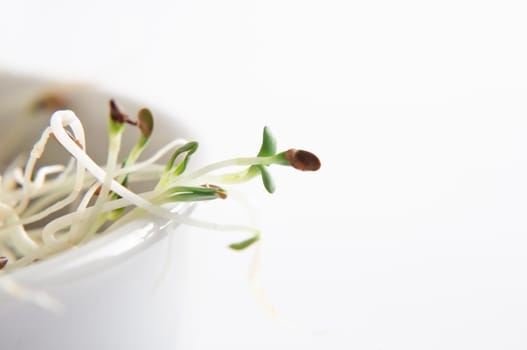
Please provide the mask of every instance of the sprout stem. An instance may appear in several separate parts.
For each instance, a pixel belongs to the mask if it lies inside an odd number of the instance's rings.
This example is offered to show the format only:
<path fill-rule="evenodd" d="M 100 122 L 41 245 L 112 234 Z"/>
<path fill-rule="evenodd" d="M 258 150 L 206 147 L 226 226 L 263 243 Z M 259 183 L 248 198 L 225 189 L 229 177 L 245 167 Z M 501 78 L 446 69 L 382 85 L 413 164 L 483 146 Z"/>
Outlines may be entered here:
<path fill-rule="evenodd" d="M 214 163 L 203 167 L 190 173 L 184 174 L 174 180 L 174 183 L 181 183 L 187 181 L 194 183 L 199 182 L 203 176 L 224 168 L 236 166 L 266 165 L 277 164 L 277 160 L 276 156 L 270 156 L 266 157 L 246 157 L 234 158 Z M 228 177 L 224 180 L 228 181 Z"/>

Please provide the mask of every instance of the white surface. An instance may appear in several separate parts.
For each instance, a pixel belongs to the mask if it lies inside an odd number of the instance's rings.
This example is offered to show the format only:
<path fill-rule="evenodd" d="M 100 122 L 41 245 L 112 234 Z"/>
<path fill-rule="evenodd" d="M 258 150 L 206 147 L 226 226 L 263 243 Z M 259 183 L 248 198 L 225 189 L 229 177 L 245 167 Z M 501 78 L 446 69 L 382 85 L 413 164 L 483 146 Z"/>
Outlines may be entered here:
<path fill-rule="evenodd" d="M 527 265 L 527 225 L 524 214 L 527 208 L 527 103 L 526 11 L 521 1 L 363 2 L 335 1 L 190 1 L 166 2 L 152 0 L 145 3 L 108 1 L 72 2 L 62 1 L 5 3 L 0 12 L 0 66 L 54 76 L 90 80 L 160 107 L 195 124 L 206 159 L 219 159 L 257 150 L 262 125 L 271 126 L 281 147 L 303 147 L 318 152 L 324 165 L 318 174 L 298 174 L 275 168 L 277 192 L 268 198 L 256 183 L 245 187 L 257 209 L 257 222 L 264 230 L 262 277 L 267 293 L 285 319 L 301 326 L 292 330 L 269 320 L 255 304 L 247 287 L 246 274 L 250 253 L 234 254 L 222 248 L 233 237 L 196 230 L 191 247 L 193 310 L 186 326 L 185 349 L 250 348 L 357 349 L 524 349 L 527 345 L 527 331 L 524 270 Z M 201 207 L 195 215 L 244 221 L 244 212 L 224 209 L 220 204 Z"/>

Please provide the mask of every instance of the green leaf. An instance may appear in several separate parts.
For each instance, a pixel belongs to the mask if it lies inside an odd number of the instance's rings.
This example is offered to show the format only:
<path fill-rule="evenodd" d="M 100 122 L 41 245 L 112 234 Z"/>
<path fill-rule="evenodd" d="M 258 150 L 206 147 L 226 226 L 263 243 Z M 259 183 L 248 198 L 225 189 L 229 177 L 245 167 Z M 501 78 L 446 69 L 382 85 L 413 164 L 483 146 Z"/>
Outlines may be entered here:
<path fill-rule="evenodd" d="M 141 132 L 145 138 L 149 138 L 153 130 L 154 124 L 154 119 L 152 114 L 150 110 L 146 108 L 142 108 L 138 113 L 138 127 L 140 128 Z"/>
<path fill-rule="evenodd" d="M 268 192 L 272 194 L 275 190 L 276 188 L 273 180 L 271 175 L 268 170 L 265 166 L 260 165 L 258 166 L 257 166 L 260 171 L 263 183 L 265 188 Z"/>
<path fill-rule="evenodd" d="M 171 201 L 198 201 L 211 200 L 219 198 L 226 199 L 227 193 L 223 188 L 215 186 L 200 186 L 196 187 L 192 186 L 174 186 L 176 187 L 169 188 L 166 192 L 166 198 Z"/>
<path fill-rule="evenodd" d="M 267 157 L 275 155 L 276 151 L 276 141 L 269 128 L 266 126 L 263 130 L 262 144 L 258 153 L 257 157 Z M 260 165 L 253 165 L 251 170 L 256 168 L 261 175 L 264 186 L 269 193 L 273 193 L 275 191 L 275 187 L 274 182 L 270 174 L 266 168 L 266 166 Z"/>
<path fill-rule="evenodd" d="M 269 128 L 266 126 L 263 130 L 262 144 L 258 154 L 259 157 L 271 156 L 275 154 L 276 152 L 276 141 Z"/>
<path fill-rule="evenodd" d="M 218 199 L 219 197 L 215 194 L 214 193 L 210 194 L 188 193 L 179 193 L 173 195 L 168 198 L 171 202 L 191 202 L 204 201 Z"/>
<path fill-rule="evenodd" d="M 171 175 L 177 176 L 181 174 L 186 168 L 186 166 L 190 157 L 197 149 L 199 144 L 195 141 L 191 141 L 180 147 L 175 151 L 166 166 L 166 171 L 171 173 Z M 173 168 L 176 158 L 183 153 L 186 153 L 184 159 L 179 163 L 177 167 L 171 171 L 169 170 Z"/>
<path fill-rule="evenodd" d="M 229 247 L 230 248 L 234 250 L 241 250 L 245 249 L 253 244 L 259 240 L 259 235 L 256 235 L 246 240 L 236 243 L 230 244 Z"/>

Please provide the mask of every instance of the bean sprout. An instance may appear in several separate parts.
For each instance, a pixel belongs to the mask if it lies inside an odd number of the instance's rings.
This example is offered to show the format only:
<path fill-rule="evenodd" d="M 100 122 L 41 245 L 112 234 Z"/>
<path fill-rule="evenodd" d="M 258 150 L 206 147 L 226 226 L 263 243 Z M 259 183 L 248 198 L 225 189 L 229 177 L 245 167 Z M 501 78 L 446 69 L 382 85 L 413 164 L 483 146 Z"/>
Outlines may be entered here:
<path fill-rule="evenodd" d="M 87 241 L 147 214 L 167 219 L 174 222 L 218 231 L 242 231 L 250 234 L 249 239 L 229 245 L 234 250 L 245 249 L 260 239 L 260 233 L 256 228 L 243 225 L 208 222 L 169 209 L 163 204 L 179 202 L 193 202 L 226 198 L 228 191 L 221 186 L 248 181 L 256 177 L 261 177 L 268 192 L 274 192 L 274 185 L 267 169 L 271 165 L 284 165 L 303 170 L 317 170 L 321 165 L 315 155 L 305 151 L 288 150 L 277 153 L 276 143 L 268 128 L 264 128 L 262 145 L 257 156 L 230 159 L 186 172 L 192 154 L 196 152 L 199 143 L 178 139 L 171 141 L 145 160 L 139 160 L 141 154 L 146 147 L 153 131 L 153 117 L 147 109 L 139 110 L 137 121 L 132 120 L 118 108 L 113 99 L 110 103 L 108 163 L 104 166 L 98 165 L 86 152 L 86 140 L 84 128 L 80 120 L 72 110 L 62 109 L 55 111 L 50 118 L 49 126 L 45 128 L 31 150 L 24 165 L 19 158 L 15 158 L 0 176 L 0 287 L 38 303 L 46 302 L 44 297 L 14 286 L 13 281 L 6 279 L 12 271 L 43 260 Z M 39 161 L 51 140 L 57 141 L 69 155 L 64 164 L 55 164 L 37 167 Z M 127 123 L 141 130 L 141 137 L 123 161 L 119 161 L 122 137 Z M 146 180 L 156 183 L 151 189 L 137 194 L 128 186 L 135 181 Z M 165 166 L 156 162 L 170 152 L 172 156 Z M 240 171 L 220 173 L 224 168 L 241 167 Z"/>

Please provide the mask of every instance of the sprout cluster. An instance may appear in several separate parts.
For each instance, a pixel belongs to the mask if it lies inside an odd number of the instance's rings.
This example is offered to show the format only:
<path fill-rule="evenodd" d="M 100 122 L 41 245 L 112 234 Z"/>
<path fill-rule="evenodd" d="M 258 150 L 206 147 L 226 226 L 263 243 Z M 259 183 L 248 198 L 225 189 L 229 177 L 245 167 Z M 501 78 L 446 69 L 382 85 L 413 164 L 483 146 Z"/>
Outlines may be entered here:
<path fill-rule="evenodd" d="M 82 123 L 72 110 L 58 110 L 52 114 L 49 125 L 34 145 L 24 165 L 14 162 L 5 169 L 0 179 L 0 269 L 4 273 L 30 264 L 85 242 L 100 234 L 148 213 L 184 224 L 214 229 L 249 232 L 251 236 L 244 241 L 231 244 L 230 248 L 237 250 L 244 249 L 259 240 L 259 231 L 253 228 L 239 225 L 221 225 L 205 222 L 171 210 L 162 204 L 168 203 L 204 201 L 227 198 L 227 191 L 224 186 L 248 181 L 259 176 L 269 194 L 274 192 L 275 186 L 268 168 L 272 165 L 290 166 L 303 171 L 319 170 L 320 162 L 314 154 L 306 151 L 293 149 L 277 152 L 276 142 L 267 126 L 263 131 L 262 144 L 256 156 L 230 159 L 214 163 L 192 171 L 188 170 L 191 158 L 198 148 L 198 142 L 178 139 L 167 144 L 152 156 L 140 161 L 141 155 L 148 145 L 154 129 L 154 119 L 152 113 L 146 108 L 139 110 L 135 121 L 120 110 L 112 99 L 108 121 L 109 148 L 105 167 L 98 165 L 86 152 L 86 141 Z M 57 141 L 71 156 L 67 163 L 37 167 L 38 160 L 44 152 L 48 142 Z M 118 159 L 121 151 L 122 135 L 129 126 L 140 129 L 140 137 L 123 160 Z M 148 181 L 156 183 L 150 190 L 135 194 L 129 187 L 135 181 Z M 171 151 L 171 156 L 164 166 L 156 162 Z M 239 167 L 237 171 L 226 172 L 233 167 Z"/>

